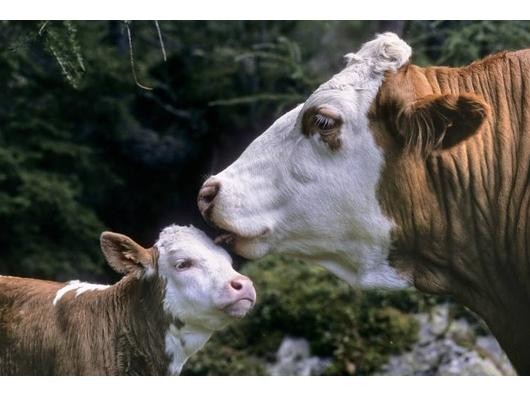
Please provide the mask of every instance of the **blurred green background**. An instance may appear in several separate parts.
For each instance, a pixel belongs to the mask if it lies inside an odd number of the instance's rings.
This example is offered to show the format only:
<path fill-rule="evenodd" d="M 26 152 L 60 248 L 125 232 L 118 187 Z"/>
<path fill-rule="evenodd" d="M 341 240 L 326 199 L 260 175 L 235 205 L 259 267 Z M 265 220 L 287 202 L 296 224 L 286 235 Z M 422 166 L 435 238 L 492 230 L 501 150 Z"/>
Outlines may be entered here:
<path fill-rule="evenodd" d="M 224 168 L 279 115 L 303 101 L 317 86 L 343 67 L 342 55 L 355 50 L 378 32 L 395 31 L 413 47 L 413 62 L 422 65 L 461 65 L 496 51 L 530 47 L 530 22 L 510 21 L 159 21 L 68 21 L 42 21 L 22 22 L 2 21 L 0 31 L 0 273 L 58 280 L 77 278 L 89 281 L 112 282 L 118 278 L 105 264 L 99 250 L 98 235 L 106 229 L 124 233 L 150 247 L 161 229 L 170 223 L 193 224 L 206 230 L 195 204 L 197 190 L 208 175 Z M 375 372 L 389 355 L 407 350 L 418 337 L 418 326 L 413 315 L 448 299 L 423 296 L 413 292 L 358 292 L 320 270 L 286 258 L 274 257 L 245 265 L 243 270 L 255 278 L 261 303 L 250 318 L 220 334 L 185 368 L 187 374 L 261 374 L 285 334 L 307 338 L 313 353 L 334 359 L 325 374 L 369 374 Z M 453 310 L 476 324 L 479 333 L 488 331 L 468 311 L 452 304 Z"/>

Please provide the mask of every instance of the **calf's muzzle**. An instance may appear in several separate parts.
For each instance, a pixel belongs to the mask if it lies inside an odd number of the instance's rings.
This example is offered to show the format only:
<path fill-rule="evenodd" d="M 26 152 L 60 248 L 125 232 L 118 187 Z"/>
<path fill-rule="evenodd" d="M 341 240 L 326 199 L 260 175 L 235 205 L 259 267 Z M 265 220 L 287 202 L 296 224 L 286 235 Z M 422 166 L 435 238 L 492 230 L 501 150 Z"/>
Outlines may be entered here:
<path fill-rule="evenodd" d="M 229 315 L 237 317 L 242 317 L 247 314 L 250 309 L 256 304 L 256 292 L 251 280 L 245 276 L 239 275 L 230 281 L 228 286 L 229 288 L 230 302 L 222 308 Z"/>

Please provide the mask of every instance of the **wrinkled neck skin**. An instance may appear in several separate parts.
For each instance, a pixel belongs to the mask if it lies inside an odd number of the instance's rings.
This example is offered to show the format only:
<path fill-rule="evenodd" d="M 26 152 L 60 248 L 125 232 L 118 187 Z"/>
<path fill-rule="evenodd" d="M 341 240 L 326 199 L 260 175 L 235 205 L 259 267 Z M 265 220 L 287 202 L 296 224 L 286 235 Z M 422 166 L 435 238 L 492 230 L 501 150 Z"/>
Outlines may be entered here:
<path fill-rule="evenodd" d="M 433 93 L 454 93 L 472 92 L 479 95 L 491 106 L 492 114 L 476 135 L 456 147 L 433 153 L 426 160 L 403 155 L 380 135 L 379 144 L 384 147 L 386 158 L 379 194 L 384 210 L 396 225 L 392 232 L 393 240 L 390 261 L 400 271 L 409 273 L 418 289 L 431 293 L 451 295 L 483 317 L 507 353 L 520 374 L 530 374 L 530 318 L 528 314 L 530 299 L 530 249 L 526 246 L 530 240 L 530 229 L 527 225 L 530 205 L 530 112 L 528 104 L 530 79 L 525 71 L 530 67 L 528 57 L 519 62 L 518 78 L 511 80 L 514 75 L 513 60 L 501 58 L 486 66 L 487 73 L 499 72 L 485 80 L 484 73 L 477 73 L 472 66 L 465 69 L 431 68 L 424 69 L 412 66 L 407 70 L 418 80 L 428 81 Z M 390 76 L 385 82 L 387 88 L 397 82 Z M 376 136 L 381 125 L 374 124 Z M 399 87 L 407 86 L 401 81 Z"/>

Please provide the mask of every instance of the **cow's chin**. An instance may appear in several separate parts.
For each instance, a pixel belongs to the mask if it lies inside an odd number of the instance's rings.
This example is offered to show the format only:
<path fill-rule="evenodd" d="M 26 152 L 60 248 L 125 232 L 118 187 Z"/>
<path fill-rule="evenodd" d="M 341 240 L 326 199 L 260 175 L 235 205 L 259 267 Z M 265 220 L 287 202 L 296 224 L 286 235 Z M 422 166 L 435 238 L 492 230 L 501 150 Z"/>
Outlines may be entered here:
<path fill-rule="evenodd" d="M 232 245 L 232 248 L 235 253 L 247 259 L 252 260 L 258 259 L 268 254 L 270 250 L 270 245 L 261 238 L 247 239 L 249 238 L 238 238 L 236 237 Z"/>
<path fill-rule="evenodd" d="M 268 254 L 270 249 L 270 244 L 266 242 L 264 236 L 246 237 L 231 231 L 229 232 L 223 232 L 215 238 L 215 244 L 222 245 L 232 250 L 237 254 L 247 259 L 258 259 Z"/>

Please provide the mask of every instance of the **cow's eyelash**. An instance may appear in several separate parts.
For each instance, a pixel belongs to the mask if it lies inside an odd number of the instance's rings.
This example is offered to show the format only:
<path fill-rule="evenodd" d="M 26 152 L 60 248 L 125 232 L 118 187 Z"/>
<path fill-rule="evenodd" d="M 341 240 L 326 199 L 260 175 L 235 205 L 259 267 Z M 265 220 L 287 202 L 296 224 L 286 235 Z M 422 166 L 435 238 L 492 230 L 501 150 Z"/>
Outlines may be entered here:
<path fill-rule="evenodd" d="M 313 122 L 315 126 L 322 130 L 328 130 L 334 128 L 337 122 L 333 119 L 318 113 L 314 115 Z"/>

